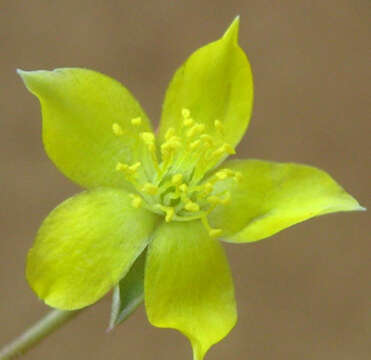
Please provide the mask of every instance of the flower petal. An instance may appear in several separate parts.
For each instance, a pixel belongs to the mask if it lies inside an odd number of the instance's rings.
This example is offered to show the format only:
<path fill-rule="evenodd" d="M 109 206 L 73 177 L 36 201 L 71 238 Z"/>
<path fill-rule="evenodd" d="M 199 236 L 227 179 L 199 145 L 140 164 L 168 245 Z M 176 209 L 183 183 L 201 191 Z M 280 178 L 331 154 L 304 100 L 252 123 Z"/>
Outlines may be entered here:
<path fill-rule="evenodd" d="M 156 216 L 143 209 L 134 209 L 131 205 L 129 195 L 123 190 L 105 188 L 81 193 L 65 201 L 52 211 L 40 227 L 33 247 L 28 254 L 26 273 L 29 284 L 37 294 L 46 304 L 59 309 L 71 310 L 81 308 L 94 303 L 113 287 L 128 271 L 138 256 L 143 250 L 147 244 L 155 222 Z"/>
<path fill-rule="evenodd" d="M 104 75 L 87 69 L 71 68 L 65 68 L 52 71 L 18 71 L 28 89 L 39 98 L 41 104 L 43 120 L 43 139 L 46 151 L 50 158 L 61 171 L 73 181 L 82 186 L 90 188 L 100 186 L 119 187 L 128 186 L 122 173 L 115 170 L 117 163 L 122 162 L 130 164 L 140 161 L 150 162 L 150 156 L 146 146 L 138 137 L 139 132 L 146 132 L 151 130 L 147 117 L 138 103 L 126 89 L 118 82 Z M 131 119 L 141 117 L 141 123 L 133 126 Z"/>
<path fill-rule="evenodd" d="M 159 131 L 160 141 L 164 141 L 166 133 L 170 128 L 174 128 L 177 135 L 190 141 L 187 135 L 189 128 L 183 125 L 182 109 L 190 109 L 190 116 L 194 121 L 205 126 L 205 133 L 211 135 L 213 139 L 229 144 L 233 148 L 239 143 L 248 125 L 251 115 L 253 99 L 253 86 L 251 69 L 247 57 L 237 42 L 238 38 L 239 18 L 236 18 L 227 30 L 222 38 L 199 49 L 191 55 L 188 59 L 176 72 L 170 84 L 166 94 Z M 219 121 L 219 126 L 215 126 L 215 120 Z M 226 155 L 222 154 L 218 161 Z"/>
<path fill-rule="evenodd" d="M 174 222 L 162 225 L 157 229 L 148 250 L 145 272 L 145 304 L 149 320 L 154 326 L 177 329 L 190 339 L 192 344 L 195 360 L 202 360 L 208 349 L 227 335 L 234 325 L 237 317 L 235 304 L 233 284 L 228 264 L 223 250 L 219 242 L 209 237 L 205 229 L 199 221 L 192 222 Z"/>
<path fill-rule="evenodd" d="M 314 167 L 291 163 L 277 163 L 258 160 L 236 160 L 226 162 L 223 167 L 241 172 L 242 178 L 238 183 L 232 179 L 227 179 L 216 184 L 216 192 L 229 191 L 231 195 L 230 203 L 218 206 L 209 216 L 211 226 L 223 229 L 222 239 L 231 242 L 253 242 L 270 236 L 288 227 L 313 217 L 334 212 L 364 210 L 355 199 L 344 191 L 327 173 Z"/>
<path fill-rule="evenodd" d="M 125 277 L 120 280 L 119 284 L 116 285 L 113 293 L 113 297 L 109 329 L 112 329 L 127 319 L 143 301 L 144 297 L 144 270 L 146 251 L 143 251 L 141 255 L 138 257 Z"/>

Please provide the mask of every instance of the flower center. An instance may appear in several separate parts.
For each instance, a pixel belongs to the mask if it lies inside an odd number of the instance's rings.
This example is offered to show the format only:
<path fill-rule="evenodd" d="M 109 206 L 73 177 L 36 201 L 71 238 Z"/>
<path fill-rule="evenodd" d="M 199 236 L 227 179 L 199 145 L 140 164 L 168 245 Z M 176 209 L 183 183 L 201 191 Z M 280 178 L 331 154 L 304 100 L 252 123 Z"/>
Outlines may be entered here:
<path fill-rule="evenodd" d="M 151 160 L 149 166 L 153 171 L 144 170 L 141 161 L 130 165 L 119 162 L 116 166 L 116 170 L 122 172 L 135 189 L 136 193 L 131 194 L 132 206 L 136 208 L 144 207 L 156 213 L 164 216 L 166 222 L 175 221 L 189 221 L 199 219 L 201 220 L 211 236 L 218 236 L 222 230 L 211 228 L 207 220 L 207 216 L 216 206 L 226 204 L 230 201 L 230 191 L 222 191 L 216 194 L 215 183 L 230 178 L 238 182 L 241 178 L 242 174 L 229 169 L 220 169 L 206 181 L 202 181 L 206 172 L 216 165 L 220 159 L 235 152 L 231 145 L 223 141 L 223 126 L 219 120 L 215 120 L 213 124 L 218 136 L 205 133 L 205 125 L 195 122 L 189 109 L 182 109 L 183 129 L 183 136 L 178 136 L 174 128 L 170 127 L 165 135 L 165 140 L 160 147 L 160 155 L 157 151 L 155 135 L 151 132 L 138 132 L 138 137 L 146 146 L 149 152 Z M 112 126 L 112 131 L 117 136 L 123 135 L 124 130 L 115 122 Z M 141 124 L 141 118 L 137 117 L 131 120 L 132 125 L 139 128 Z"/>

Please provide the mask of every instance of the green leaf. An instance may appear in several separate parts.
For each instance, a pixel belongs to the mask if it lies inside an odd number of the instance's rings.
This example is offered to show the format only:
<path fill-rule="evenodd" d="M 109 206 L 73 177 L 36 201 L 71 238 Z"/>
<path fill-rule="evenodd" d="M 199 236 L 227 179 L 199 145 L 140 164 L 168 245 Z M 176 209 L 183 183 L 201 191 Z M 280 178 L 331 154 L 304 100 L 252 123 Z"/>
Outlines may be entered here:
<path fill-rule="evenodd" d="M 335 212 L 346 211 L 364 210 L 354 198 L 348 194 L 325 172 L 319 169 L 309 166 L 291 163 L 277 163 L 258 160 L 236 160 L 226 162 L 223 167 L 241 172 L 242 178 L 240 182 L 229 179 L 219 182 L 215 186 L 215 193 L 226 191 L 231 192 L 231 198 L 228 204 L 219 206 L 208 216 L 211 226 L 223 229 L 222 239 L 231 242 L 253 242 L 270 236 L 288 227 L 313 217 Z"/>
<path fill-rule="evenodd" d="M 218 241 L 209 237 L 207 232 L 199 220 L 192 222 L 174 222 L 161 225 L 155 233 L 148 250 L 145 274 L 145 304 L 149 320 L 154 326 L 177 329 L 189 338 L 193 348 L 195 360 L 202 360 L 206 352 L 211 346 L 225 337 L 233 327 L 237 318 L 232 277 L 223 249 Z"/>
<path fill-rule="evenodd" d="M 159 131 L 160 142 L 164 140 L 167 130 L 172 127 L 176 130 L 176 135 L 189 140 L 186 135 L 188 128 L 183 125 L 182 109 L 189 109 L 194 121 L 205 125 L 205 133 L 211 135 L 216 142 L 224 143 L 225 142 L 234 147 L 238 144 L 247 128 L 251 115 L 253 99 L 253 85 L 251 69 L 247 57 L 237 42 L 238 38 L 239 18 L 236 18 L 230 26 L 222 38 L 199 49 L 191 55 L 188 59 L 176 72 L 166 93 Z M 214 124 L 215 120 L 220 120 L 223 130 L 218 130 Z M 210 162 L 212 166 L 221 159 Z"/>
<path fill-rule="evenodd" d="M 153 229 L 156 216 L 144 209 L 136 209 L 131 206 L 131 200 L 128 194 L 123 190 L 103 188 L 81 193 L 65 201 L 52 211 L 44 221 L 40 228 L 33 246 L 28 255 L 26 271 L 27 280 L 32 288 L 45 303 L 56 308 L 66 310 L 72 310 L 84 307 L 97 301 L 111 289 L 129 270 L 136 259 L 147 245 L 151 233 Z"/>
<path fill-rule="evenodd" d="M 130 270 L 114 289 L 109 330 L 110 330 L 124 321 L 130 316 L 143 301 L 144 297 L 144 271 L 146 252 L 144 250 L 132 266 Z"/>
<path fill-rule="evenodd" d="M 115 170 L 117 163 L 121 162 L 131 164 L 142 160 L 147 167 L 150 159 L 147 148 L 138 136 L 139 131 L 150 131 L 151 127 L 147 117 L 138 103 L 126 89 L 118 82 L 104 75 L 90 70 L 75 68 L 65 68 L 52 71 L 18 71 L 28 89 L 39 98 L 41 104 L 43 121 L 43 139 L 46 152 L 51 159 L 60 170 L 73 181 L 82 186 L 88 188 L 100 186 L 119 187 L 129 186 L 123 174 Z M 138 117 L 142 118 L 141 125 L 133 125 L 130 120 Z M 122 130 L 122 135 L 116 136 L 112 130 L 115 126 Z"/>

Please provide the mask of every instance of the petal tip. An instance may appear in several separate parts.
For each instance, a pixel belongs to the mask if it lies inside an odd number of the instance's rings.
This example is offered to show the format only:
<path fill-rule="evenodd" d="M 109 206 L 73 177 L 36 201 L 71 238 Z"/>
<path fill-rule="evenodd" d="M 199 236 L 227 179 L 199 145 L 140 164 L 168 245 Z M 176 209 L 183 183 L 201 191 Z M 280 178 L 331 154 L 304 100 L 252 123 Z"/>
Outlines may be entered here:
<path fill-rule="evenodd" d="M 238 14 L 234 19 L 231 24 L 228 28 L 224 34 L 223 38 L 232 41 L 233 43 L 237 43 L 238 41 L 239 27 L 240 21 L 240 17 Z"/>

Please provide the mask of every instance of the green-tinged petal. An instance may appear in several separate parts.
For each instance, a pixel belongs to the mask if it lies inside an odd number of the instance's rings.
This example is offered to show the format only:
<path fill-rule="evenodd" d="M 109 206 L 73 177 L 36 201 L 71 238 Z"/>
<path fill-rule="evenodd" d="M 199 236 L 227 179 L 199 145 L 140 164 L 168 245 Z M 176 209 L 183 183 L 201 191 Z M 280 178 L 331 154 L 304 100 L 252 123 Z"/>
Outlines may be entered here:
<path fill-rule="evenodd" d="M 129 92 L 118 82 L 104 75 L 87 69 L 71 68 L 65 68 L 52 71 L 18 71 L 28 89 L 39 98 L 41 104 L 43 121 L 43 139 L 46 151 L 50 158 L 63 173 L 72 180 L 82 186 L 90 188 L 100 186 L 120 187 L 127 186 L 124 174 L 115 170 L 118 162 L 126 163 L 130 165 L 138 161 L 149 162 L 150 157 L 146 145 L 138 137 L 139 132 L 152 131 L 147 117 L 138 103 Z M 140 118 L 140 124 L 132 124 L 132 118 Z"/>
<path fill-rule="evenodd" d="M 258 160 L 237 160 L 226 162 L 223 167 L 240 172 L 241 178 L 237 182 L 231 178 L 218 182 L 215 186 L 215 193 L 229 191 L 231 195 L 230 200 L 226 205 L 218 205 L 208 218 L 211 226 L 224 230 L 222 236 L 224 240 L 232 242 L 252 242 L 268 237 L 290 226 L 316 216 L 334 212 L 364 210 L 354 198 L 347 193 L 325 172 L 314 167 L 291 163 L 276 163 Z"/>
<path fill-rule="evenodd" d="M 248 125 L 252 109 L 253 95 L 253 86 L 251 70 L 247 57 L 238 44 L 239 18 L 236 18 L 222 38 L 199 49 L 191 55 L 188 59 L 176 72 L 170 84 L 166 94 L 159 131 L 160 141 L 164 141 L 166 133 L 170 128 L 174 128 L 177 135 L 184 139 L 187 144 L 196 139 L 198 134 L 202 132 L 211 136 L 216 146 L 225 143 L 229 144 L 233 149 L 242 137 Z M 204 131 L 195 131 L 193 137 L 186 136 L 193 125 L 184 126 L 184 115 L 193 119 L 193 124 L 199 123 L 205 126 Z M 209 160 L 208 164 L 214 164 L 227 155 L 225 151 L 215 158 Z M 191 114 L 183 113 L 183 109 L 189 110 Z M 215 126 L 215 120 L 219 121 Z"/>
<path fill-rule="evenodd" d="M 71 310 L 84 307 L 97 301 L 116 284 L 128 271 L 136 259 L 148 243 L 156 218 L 153 214 L 143 209 L 135 209 L 130 205 L 131 200 L 126 191 L 115 189 L 97 189 L 92 191 L 79 194 L 65 201 L 52 211 L 42 224 L 37 235 L 34 245 L 28 255 L 26 274 L 29 283 L 38 296 L 51 306 L 60 309 Z"/>
<path fill-rule="evenodd" d="M 127 319 L 143 301 L 144 297 L 144 270 L 146 251 L 143 251 L 132 266 L 130 270 L 123 279 L 121 279 L 118 285 L 116 285 L 113 293 L 113 297 L 109 329 L 113 329 L 113 328 Z"/>
<path fill-rule="evenodd" d="M 201 222 L 175 222 L 161 225 L 156 231 L 148 250 L 145 272 L 145 304 L 149 320 L 154 326 L 177 329 L 187 336 L 192 343 L 195 360 L 202 360 L 208 349 L 227 335 L 234 325 L 237 317 L 235 304 L 233 284 L 228 264 L 223 250 L 219 242 L 209 237 Z"/>

